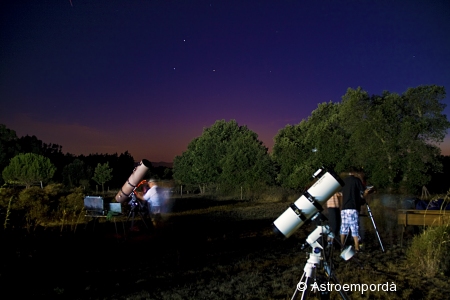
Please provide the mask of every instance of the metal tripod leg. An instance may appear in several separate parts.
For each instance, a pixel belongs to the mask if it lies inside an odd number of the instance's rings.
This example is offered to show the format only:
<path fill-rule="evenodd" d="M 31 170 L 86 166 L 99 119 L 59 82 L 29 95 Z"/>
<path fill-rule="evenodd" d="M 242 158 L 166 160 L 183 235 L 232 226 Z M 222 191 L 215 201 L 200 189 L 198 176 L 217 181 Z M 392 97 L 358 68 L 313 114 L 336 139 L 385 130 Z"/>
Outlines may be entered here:
<path fill-rule="evenodd" d="M 368 204 L 366 203 L 367 208 L 369 216 L 371 220 L 373 225 L 379 242 L 383 252 L 385 252 L 385 250 L 382 243 L 380 236 L 375 223 L 372 213 Z"/>
<path fill-rule="evenodd" d="M 309 277 L 307 277 L 306 272 L 304 272 L 301 278 L 296 287 L 296 289 L 292 297 L 291 296 L 291 300 L 297 299 L 297 298 L 301 292 L 301 298 L 299 299 L 303 300 L 306 299 L 308 293 Z"/>
<path fill-rule="evenodd" d="M 304 268 L 304 272 L 301 278 L 296 287 L 296 290 L 290 300 L 298 299 L 296 298 L 301 295 L 300 299 L 303 300 L 308 296 L 309 292 L 315 290 L 316 293 L 319 292 L 320 299 L 330 299 L 330 291 L 316 290 L 319 288 L 320 284 L 317 286 L 318 281 L 324 283 L 323 277 L 316 278 L 317 269 L 322 262 L 323 270 L 327 278 L 335 284 L 340 284 L 333 272 L 332 267 L 332 259 L 333 249 L 332 242 L 329 241 L 329 245 L 325 250 L 320 248 L 313 248 L 306 263 Z M 343 300 L 349 300 L 347 294 L 342 289 L 338 291 Z M 330 250 L 329 251 L 328 255 L 326 250 Z"/>
<path fill-rule="evenodd" d="M 308 289 L 310 286 L 310 280 L 312 277 L 315 281 L 316 275 L 316 268 L 320 263 L 322 258 L 321 249 L 319 248 L 314 248 L 310 254 L 304 268 L 304 272 L 301 278 L 296 287 L 296 289 L 291 299 L 292 300 L 296 299 L 301 292 L 301 300 L 306 299 L 308 293 Z"/>
<path fill-rule="evenodd" d="M 324 269 L 326 274 L 334 284 L 339 284 L 340 286 L 340 283 L 336 277 L 330 266 L 325 261 L 324 265 Z M 346 293 L 341 288 L 339 291 L 340 296 L 345 300 L 349 300 L 349 299 Z"/>
<path fill-rule="evenodd" d="M 136 213 L 135 208 L 134 206 L 130 211 L 130 212 L 127 218 L 127 222 L 129 221 L 130 217 L 132 217 L 131 222 L 131 228 L 133 228 L 134 224 L 135 217 Z M 146 228 L 149 229 L 148 225 L 147 224 L 141 211 L 136 212 L 139 214 Z"/>

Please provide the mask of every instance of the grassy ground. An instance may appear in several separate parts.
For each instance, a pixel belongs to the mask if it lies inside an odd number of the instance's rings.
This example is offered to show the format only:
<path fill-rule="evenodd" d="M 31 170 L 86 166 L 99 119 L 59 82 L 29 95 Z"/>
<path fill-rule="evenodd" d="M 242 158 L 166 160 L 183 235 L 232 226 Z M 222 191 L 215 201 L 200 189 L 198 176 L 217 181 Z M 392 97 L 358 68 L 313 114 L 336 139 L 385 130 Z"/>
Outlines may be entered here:
<path fill-rule="evenodd" d="M 101 220 L 93 229 L 93 224 L 79 226 L 76 233 L 66 232 L 60 234 L 60 227 L 37 232 L 32 236 L 25 236 L 18 232 L 2 232 L 0 280 L 3 294 L 8 295 L 11 291 L 16 297 L 35 297 L 69 299 L 290 299 L 302 274 L 310 250 L 300 247 L 315 225 L 302 226 L 294 235 L 287 239 L 274 235 L 270 225 L 288 206 L 289 202 L 214 201 L 200 198 L 174 199 L 172 212 L 164 215 L 164 221 L 156 228 L 146 229 L 138 218 L 136 223 L 140 228 L 140 232 L 128 232 L 129 224 L 118 221 L 118 236 L 112 221 Z M 404 247 L 400 247 L 399 233 L 401 229 L 397 226 L 395 208 L 387 208 L 373 200 L 371 207 L 385 250 L 383 254 L 369 217 L 362 217 L 361 221 L 364 228 L 364 252 L 348 261 L 340 259 L 337 252 L 333 254 L 335 275 L 341 284 L 366 284 L 372 290 L 347 292 L 348 299 L 444 299 L 450 292 L 447 274 L 438 273 L 432 278 L 424 277 L 406 263 L 406 248 L 411 239 L 413 232 L 410 228 L 405 236 Z M 332 292 L 331 299 L 341 299 L 340 293 Z M 320 268 L 317 278 L 322 278 L 323 273 Z M 380 290 L 373 290 L 377 283 Z M 387 284 L 389 291 L 383 291 Z"/>

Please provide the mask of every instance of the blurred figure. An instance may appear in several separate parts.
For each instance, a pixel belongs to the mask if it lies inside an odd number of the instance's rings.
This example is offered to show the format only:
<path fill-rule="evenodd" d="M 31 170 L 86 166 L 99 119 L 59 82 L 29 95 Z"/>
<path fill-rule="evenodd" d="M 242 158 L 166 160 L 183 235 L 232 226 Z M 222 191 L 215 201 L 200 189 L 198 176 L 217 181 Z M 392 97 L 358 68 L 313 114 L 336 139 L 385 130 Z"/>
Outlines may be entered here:
<path fill-rule="evenodd" d="M 157 184 L 157 180 L 152 178 L 148 180 L 148 184 L 146 188 L 145 185 L 142 193 L 137 193 L 137 197 L 142 200 L 147 201 L 149 209 L 150 214 L 152 219 L 152 223 L 156 226 L 156 224 L 161 218 L 161 208 L 162 202 L 161 204 L 162 199 L 161 190 Z"/>

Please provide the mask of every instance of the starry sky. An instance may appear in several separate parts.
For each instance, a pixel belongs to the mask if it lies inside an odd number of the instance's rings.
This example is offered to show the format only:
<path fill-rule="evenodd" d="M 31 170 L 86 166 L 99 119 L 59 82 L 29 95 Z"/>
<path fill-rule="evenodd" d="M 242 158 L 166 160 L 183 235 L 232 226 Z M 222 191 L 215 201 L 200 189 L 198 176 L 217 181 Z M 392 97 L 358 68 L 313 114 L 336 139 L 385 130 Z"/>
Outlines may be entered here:
<path fill-rule="evenodd" d="M 370 94 L 380 95 L 384 90 L 401 94 L 411 87 L 432 84 L 444 86 L 450 94 L 450 3 L 445 0 L 422 1 L 346 0 L 296 1 L 270 0 L 173 1 L 165 0 L 29 0 L 17 1 L 7 0 L 0 3 L 0 123 L 15 131 L 18 136 L 34 135 L 44 142 L 62 145 L 62 152 L 71 154 L 120 153 L 127 151 L 138 161 L 143 159 L 170 162 L 184 151 L 191 140 L 201 135 L 204 128 L 212 126 L 216 120 L 235 120 L 258 134 L 259 139 L 271 150 L 276 133 L 289 124 L 298 124 L 323 102 L 339 102 L 348 89 L 360 86 Z M 450 140 L 448 135 L 441 146 L 444 155 L 450 155 Z M 450 106 L 443 111 L 449 118 Z"/>

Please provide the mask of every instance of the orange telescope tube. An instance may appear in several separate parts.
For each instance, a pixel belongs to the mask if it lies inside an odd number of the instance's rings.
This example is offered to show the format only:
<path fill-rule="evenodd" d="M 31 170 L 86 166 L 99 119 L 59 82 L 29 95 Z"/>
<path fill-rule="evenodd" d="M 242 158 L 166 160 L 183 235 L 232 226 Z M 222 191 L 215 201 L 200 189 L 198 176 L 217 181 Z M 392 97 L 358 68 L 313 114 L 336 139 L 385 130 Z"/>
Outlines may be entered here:
<path fill-rule="evenodd" d="M 134 191 L 146 172 L 151 166 L 151 162 L 145 159 L 143 159 L 139 164 L 139 165 L 135 167 L 132 173 L 127 181 L 115 197 L 116 201 L 120 203 L 121 203 L 128 199 L 133 191 Z"/>

